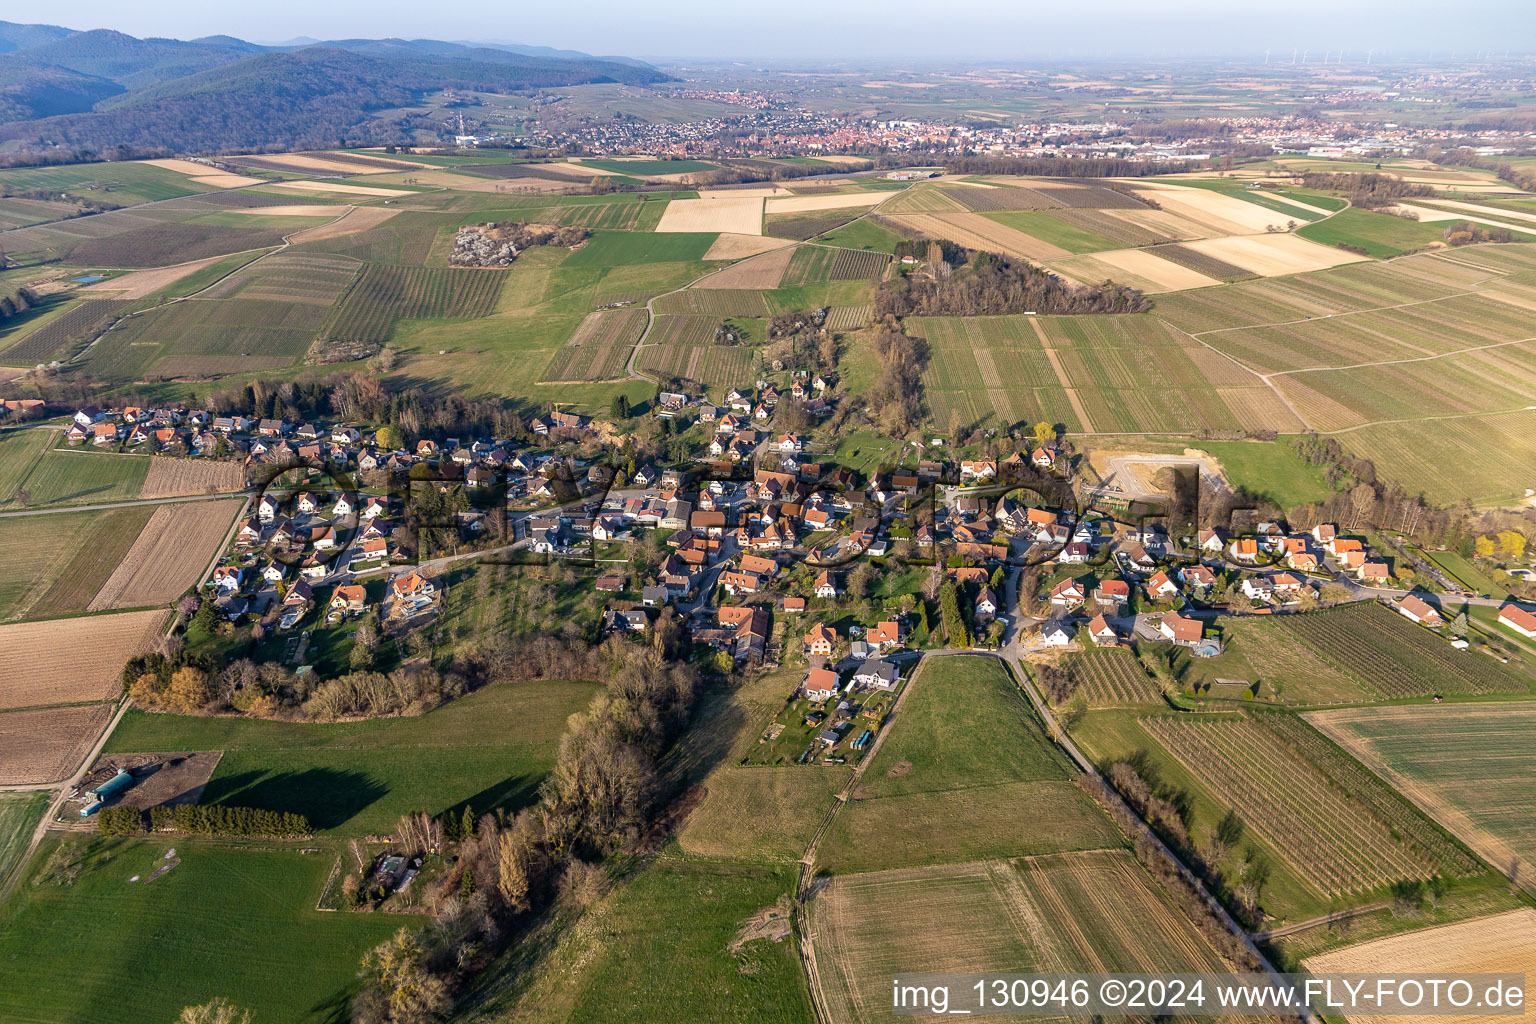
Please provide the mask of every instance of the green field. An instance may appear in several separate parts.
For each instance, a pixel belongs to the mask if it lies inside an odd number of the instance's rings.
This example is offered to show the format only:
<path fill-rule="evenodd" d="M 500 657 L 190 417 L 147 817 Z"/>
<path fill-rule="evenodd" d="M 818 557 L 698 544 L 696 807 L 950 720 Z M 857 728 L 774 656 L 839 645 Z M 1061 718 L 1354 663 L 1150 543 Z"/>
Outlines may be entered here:
<path fill-rule="evenodd" d="M 755 939 L 733 950 L 733 940 L 753 915 L 792 895 L 795 869 L 661 859 L 639 864 L 606 897 L 573 922 L 552 921 L 514 952 L 512 961 L 491 969 L 508 974 L 466 1019 L 478 1022 L 531 1019 L 569 1024 L 676 1021 L 703 1024 L 750 1021 L 754 1024 L 809 1024 L 813 1016 L 793 937 Z"/>
<path fill-rule="evenodd" d="M 1047 740 L 1026 700 L 998 660 L 978 656 L 928 658 L 915 674 L 889 733 L 852 797 L 837 815 L 819 850 L 818 865 L 836 874 L 959 861 L 1117 846 L 1119 834 L 1092 801 L 1071 781 L 1075 774 L 1064 757 Z"/>
<path fill-rule="evenodd" d="M 821 233 L 816 241 L 845 248 L 862 249 L 887 253 L 894 252 L 896 245 L 904 240 L 902 236 L 884 227 L 871 217 L 865 217 Z"/>
<path fill-rule="evenodd" d="M 713 233 L 653 233 L 608 231 L 598 230 L 585 246 L 567 258 L 564 265 L 574 268 L 620 267 L 638 264 L 672 262 L 700 262 L 717 236 Z"/>
<path fill-rule="evenodd" d="M 71 512 L 0 519 L 0 619 L 43 618 L 82 612 L 126 554 L 154 509 L 145 507 L 85 512 Z"/>
<path fill-rule="evenodd" d="M 339 852 L 327 847 L 305 855 L 289 845 L 235 846 L 196 840 L 112 840 L 48 839 L 28 867 L 26 879 L 0 912 L 0 960 L 6 964 L 7 983 L 0 986 L 0 1017 L 13 1021 L 163 1024 L 181 1008 L 221 996 L 256 1012 L 259 1020 L 324 1022 L 344 1019 L 362 953 L 408 922 L 391 916 L 318 912 L 314 907 Z M 67 885 L 41 879 L 54 856 L 81 862 L 78 878 Z M 162 877 L 147 881 L 173 847 L 180 862 Z M 83 951 L 99 951 L 87 972 L 78 970 Z"/>
<path fill-rule="evenodd" d="M 582 159 L 581 166 L 590 166 L 620 174 L 638 176 L 699 173 L 718 169 L 718 165 L 696 160 L 679 159 L 669 160 L 622 160 Z"/>
<path fill-rule="evenodd" d="M 1197 445 L 1217 459 L 1230 482 L 1269 499 L 1283 509 L 1289 509 L 1301 504 L 1324 501 L 1334 492 L 1327 486 L 1324 468 L 1303 463 L 1288 442 L 1282 440 L 1273 442 L 1246 442 L 1200 441 Z"/>
<path fill-rule="evenodd" d="M 1536 819 L 1528 811 L 1536 796 L 1536 746 L 1530 741 L 1536 725 L 1536 709 L 1524 704 L 1481 704 L 1456 706 L 1454 715 L 1433 706 L 1342 710 L 1309 714 L 1310 721 L 1479 853 L 1499 871 L 1517 878 L 1528 890 L 1536 881 Z"/>
<path fill-rule="evenodd" d="M 1121 248 L 1122 243 L 1043 212 L 1042 211 L 1009 211 L 987 212 L 983 216 L 1066 250 L 1071 253 L 1089 253 Z"/>
<path fill-rule="evenodd" d="M 1378 259 L 1397 256 L 1442 240 L 1445 228 L 1443 223 L 1420 222 L 1381 213 L 1352 208 L 1338 213 L 1324 221 L 1302 227 L 1295 232 L 1304 238 L 1330 246 L 1342 244 L 1363 248 L 1370 256 Z"/>
<path fill-rule="evenodd" d="M 805 766 L 730 766 L 724 766 L 708 777 L 704 801 L 690 816 L 676 838 L 680 849 L 691 857 L 793 862 L 803 855 L 834 795 L 847 781 L 849 770 L 841 767 Z M 751 828 L 743 828 L 742 822 L 752 822 Z"/>
<path fill-rule="evenodd" d="M 203 795 L 203 801 L 305 813 L 319 832 L 348 835 L 388 832 L 400 815 L 418 809 L 435 813 L 468 805 L 478 814 L 501 808 L 515 810 L 533 801 L 540 780 L 551 765 L 567 716 L 585 706 L 595 689 L 591 684 L 542 682 L 491 686 L 425 715 L 341 724 L 280 723 L 236 718 L 206 718 L 130 713 L 110 739 L 109 751 L 222 750 L 223 756 Z"/>
<path fill-rule="evenodd" d="M 50 799 L 46 792 L 30 793 L 0 793 L 0 887 L 5 884 L 13 868 L 17 867 L 21 856 L 30 840 L 33 829 L 42 818 Z"/>
<path fill-rule="evenodd" d="M 198 299 L 165 305 L 122 321 L 90 348 L 82 359 L 86 372 L 94 378 L 112 380 L 136 380 L 146 375 L 206 377 L 233 372 L 274 369 L 290 365 L 303 356 L 328 316 L 330 308 L 310 303 L 256 298 Z"/>
<path fill-rule="evenodd" d="M 80 193 L 84 197 L 125 206 L 206 192 L 211 190 L 190 181 L 189 177 L 173 171 L 143 163 L 129 162 L 111 162 L 32 168 L 19 168 L 0 171 L 0 185 L 17 190 L 43 190 Z"/>
<path fill-rule="evenodd" d="M 7 491 L 4 486 L 7 481 L 10 458 L 24 454 L 14 450 L 0 454 L 0 497 L 12 511 L 21 507 L 20 492 L 26 491 L 28 509 L 52 505 L 93 504 L 136 499 L 149 469 L 150 459 L 146 457 L 85 451 L 47 450 L 37 455 L 23 475 Z M 30 431 L 51 438 L 57 436 L 48 431 Z"/>

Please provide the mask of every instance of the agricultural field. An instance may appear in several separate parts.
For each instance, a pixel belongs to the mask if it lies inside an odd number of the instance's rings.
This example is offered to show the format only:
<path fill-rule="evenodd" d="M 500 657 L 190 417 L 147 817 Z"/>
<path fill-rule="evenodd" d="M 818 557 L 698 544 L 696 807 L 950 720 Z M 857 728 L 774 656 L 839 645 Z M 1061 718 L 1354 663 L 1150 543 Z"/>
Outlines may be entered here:
<path fill-rule="evenodd" d="M 1418 423 L 1375 424 L 1340 435 L 1344 446 L 1356 456 L 1371 459 L 1383 478 L 1411 481 L 1432 503 L 1451 504 L 1464 500 L 1476 503 L 1502 503 L 1521 499 L 1526 488 L 1536 486 L 1536 419 L 1523 412 L 1439 420 L 1429 429 Z"/>
<path fill-rule="evenodd" d="M 818 242 L 843 248 L 864 250 L 891 254 L 905 236 L 888 229 L 871 216 L 833 226 L 826 226 L 816 233 Z"/>
<path fill-rule="evenodd" d="M 0 171 L 0 186 L 20 191 L 43 190 L 54 192 L 86 191 L 91 198 L 126 206 L 186 196 L 209 190 L 193 184 L 186 175 L 144 162 L 106 162 L 31 168 L 14 168 Z"/>
<path fill-rule="evenodd" d="M 221 549 L 237 512 L 245 506 L 242 498 L 223 501 L 189 502 L 159 506 L 119 565 L 86 608 L 91 612 L 128 607 L 140 607 L 168 604 L 198 582 L 214 556 Z"/>
<path fill-rule="evenodd" d="M 1122 237 L 1108 236 L 1099 230 L 1105 226 L 1087 218 L 1097 211 L 1049 211 L 1020 210 L 986 213 L 987 218 L 1034 237 L 1066 253 L 1087 253 L 1116 249 L 1125 245 L 1146 244 L 1155 237 L 1129 228 L 1124 232 L 1115 232 Z M 1106 223 L 1111 221 L 1106 215 L 1100 215 Z M 1110 230 L 1114 230 L 1114 223 L 1109 223 Z"/>
<path fill-rule="evenodd" d="M 237 492 L 245 487 L 245 472 L 239 462 L 157 456 L 153 458 L 139 495 L 143 499 L 187 496 L 211 493 Z"/>
<path fill-rule="evenodd" d="M 721 229 L 711 232 L 643 233 L 635 232 L 599 231 L 580 249 L 567 258 L 565 266 L 573 268 L 621 267 L 641 264 L 675 262 L 700 262 Z"/>
<path fill-rule="evenodd" d="M 0 657 L 13 671 L 0 686 L 0 708 L 19 708 L 109 699 L 121 692 L 121 671 L 129 657 L 149 650 L 169 622 L 169 611 L 155 609 L 106 615 L 65 618 L 0 625 Z"/>
<path fill-rule="evenodd" d="M 544 371 L 543 379 L 547 381 L 580 380 L 609 380 L 621 377 L 630 354 L 646 327 L 649 316 L 644 308 L 631 307 L 622 309 L 594 312 L 585 317 L 565 345 L 559 349 Z"/>
<path fill-rule="evenodd" d="M 1060 972 L 1083 971 L 1138 972 L 1221 971 L 1230 968 L 1126 850 L 1106 850 L 872 873 L 832 879 L 809 905 L 807 930 L 812 939 L 817 981 L 833 1021 L 871 1022 L 890 1018 L 890 975 L 900 972 Z"/>
<path fill-rule="evenodd" d="M 379 214 L 371 213 L 361 224 L 372 224 L 361 231 L 353 230 L 358 224 L 348 224 L 351 215 L 331 225 L 317 226 L 287 252 L 293 253 L 326 253 L 350 257 L 356 260 L 393 266 L 424 267 L 430 262 L 440 232 L 451 235 L 451 225 L 438 215 L 415 211 L 403 211 L 378 221 Z M 380 194 L 374 190 L 365 190 L 372 194 Z"/>
<path fill-rule="evenodd" d="M 1149 675 L 1134 653 L 1128 650 L 1110 649 L 1106 650 L 1090 650 L 1064 656 L 1055 667 L 1066 674 L 1074 697 L 1080 695 L 1089 707 L 1130 706 L 1161 702 L 1161 691 L 1156 681 Z"/>
<path fill-rule="evenodd" d="M 488 317 L 495 308 L 500 291 L 507 279 L 505 271 L 410 268 L 369 265 L 324 329 L 325 337 L 342 341 L 383 342 L 390 339 L 396 321 L 400 319 L 455 319 Z"/>
<path fill-rule="evenodd" d="M 279 368 L 290 365 L 303 356 L 331 311 L 326 307 L 306 303 L 266 299 L 234 298 L 230 299 L 192 299 L 163 306 L 122 320 L 87 351 L 82 360 L 86 373 L 101 379 L 137 380 L 143 376 L 210 376 L 222 373 Z"/>
<path fill-rule="evenodd" d="M 76 216 L 80 213 L 80 208 L 71 203 L 21 198 L 0 198 L 0 232 Z"/>
<path fill-rule="evenodd" d="M 677 834 L 677 846 L 689 857 L 763 861 L 795 862 L 803 855 L 834 796 L 851 775 L 848 768 L 815 766 L 751 766 L 725 765 L 707 778 L 704 798 Z M 743 828 L 742 822 L 752 822 L 751 828 Z"/>
<path fill-rule="evenodd" d="M 821 845 L 817 865 L 838 874 L 1001 856 L 1016 856 L 1117 845 L 1118 833 L 1090 798 L 1074 784 L 1072 767 L 1047 741 L 1028 704 L 999 661 L 965 655 L 926 660 L 909 683 L 898 717 L 852 798 L 839 811 Z M 1044 819 L 1053 822 L 1048 834 L 1033 826 Z"/>
<path fill-rule="evenodd" d="M 1108 280 L 1151 294 L 1212 286 L 1221 282 L 1181 264 L 1159 258 L 1149 249 L 1118 249 L 1092 255 L 1053 260 L 1050 267 L 1086 286 Z"/>
<path fill-rule="evenodd" d="M 1193 270 L 1208 277 L 1228 283 L 1241 280 L 1252 279 L 1255 275 L 1246 269 L 1202 253 L 1181 244 L 1161 244 L 1147 251 L 1157 256 Z"/>
<path fill-rule="evenodd" d="M 928 341 L 931 353 L 922 378 L 936 425 L 963 424 L 1006 426 L 1043 419 L 1064 424 L 1070 432 L 1116 433 L 1121 431 L 1194 433 L 1204 429 L 1295 429 L 1299 424 L 1269 388 L 1241 367 L 1179 336 L 1153 316 L 908 318 L 907 331 Z"/>
<path fill-rule="evenodd" d="M 1394 820 L 1385 820 L 1295 747 L 1291 738 L 1268 726 L 1268 719 L 1154 717 L 1142 718 L 1141 727 L 1179 760 L 1225 807 L 1233 809 L 1324 898 L 1342 897 L 1383 888 L 1396 881 L 1474 873 L 1478 868 L 1433 826 L 1404 807 Z M 1392 795 L 1375 786 L 1369 774 L 1357 773 L 1351 781 L 1372 793 L 1377 803 L 1390 804 Z"/>
<path fill-rule="evenodd" d="M 12 870 L 17 867 L 30 839 L 33 830 L 45 813 L 50 797 L 44 792 L 29 793 L 0 793 L 0 885 L 4 885 Z"/>
<path fill-rule="evenodd" d="M 100 333 L 114 319 L 127 311 L 131 304 L 126 300 L 88 299 L 71 305 L 59 314 L 39 323 L 34 329 L 18 335 L 13 342 L 0 351 L 0 360 L 11 365 L 29 366 L 68 358 L 75 349 Z"/>
<path fill-rule="evenodd" d="M 149 507 L 73 512 L 0 519 L 0 621 L 82 613 L 108 577 L 116 569 L 150 517 Z"/>
<path fill-rule="evenodd" d="M 114 705 L 100 703 L 64 707 L 0 712 L 0 785 L 24 785 L 60 781 L 76 770 L 112 716 Z"/>
<path fill-rule="evenodd" d="M 204 292 L 202 298 L 235 298 L 274 300 L 331 306 L 339 300 L 356 277 L 360 268 L 356 261 L 346 257 L 320 253 L 282 252 L 262 258 L 226 278 Z"/>
<path fill-rule="evenodd" d="M 540 781 L 553 762 L 555 746 L 569 715 L 585 706 L 596 688 L 588 683 L 542 681 L 491 686 L 418 717 L 390 718 L 343 724 L 317 724 L 129 713 L 110 739 L 107 751 L 222 750 L 223 755 L 201 801 L 305 813 L 319 833 L 359 835 L 388 831 L 401 814 L 418 809 L 436 813 L 471 805 L 478 815 L 498 809 L 516 810 L 533 800 Z"/>
<path fill-rule="evenodd" d="M 214 212 L 189 216 L 185 210 L 155 208 L 142 211 L 117 211 L 0 233 L 0 249 L 35 260 L 67 260 L 78 266 L 136 268 L 165 266 L 279 245 L 285 234 L 320 223 L 318 218 L 257 217 L 225 212 Z"/>
<path fill-rule="evenodd" d="M 1277 620 L 1291 636 L 1344 673 L 1351 675 L 1384 697 L 1529 693 L 1529 667 L 1515 663 L 1505 665 L 1486 655 L 1455 649 L 1444 639 L 1375 602 L 1360 602 L 1323 612 L 1286 616 Z"/>
<path fill-rule="evenodd" d="M 725 198 L 671 200 L 654 229 L 659 233 L 680 233 L 723 232 L 751 235 L 761 234 L 764 199 L 744 196 Z"/>
<path fill-rule="evenodd" d="M 1371 257 L 1381 259 L 1398 256 L 1410 251 L 1426 248 L 1442 242 L 1445 230 L 1443 226 L 1367 210 L 1352 208 L 1341 211 L 1324 221 L 1302 227 L 1296 232 L 1299 236 L 1321 244 L 1341 247 L 1350 246 L 1362 249 Z"/>
<path fill-rule="evenodd" d="M 796 247 L 793 251 L 793 257 L 782 275 L 782 281 L 764 287 L 777 287 L 779 283 L 789 286 L 799 286 L 829 280 L 831 275 L 831 271 L 840 251 L 822 246 L 807 245 Z"/>
<path fill-rule="evenodd" d="M 794 869 L 729 863 L 703 863 L 667 858 L 641 863 L 619 880 L 612 891 L 573 922 L 558 919 L 544 927 L 516 967 L 518 977 L 496 988 L 471 1019 L 482 1022 L 528 1018 L 574 1024 L 611 1024 L 680 1020 L 705 1024 L 750 1021 L 765 1024 L 801 1024 L 814 1018 L 788 915 L 795 879 Z"/>
<path fill-rule="evenodd" d="M 1467 844 L 1502 873 L 1518 878 L 1529 889 L 1536 877 L 1536 824 L 1528 810 L 1536 796 L 1536 751 L 1529 740 L 1536 725 L 1536 710 L 1527 705 L 1492 703 L 1347 709 L 1313 712 L 1305 716 L 1309 722 Z"/>
<path fill-rule="evenodd" d="M 1442 977 L 1467 972 L 1510 973 L 1528 975 L 1536 971 L 1536 910 L 1524 907 L 1503 914 L 1429 928 L 1352 945 L 1307 958 L 1302 965 L 1313 974 L 1414 972 Z M 1376 1014 L 1369 1018 L 1381 1024 L 1412 1024 L 1423 1017 Z M 1501 1018 L 1494 1015 L 1462 1014 L 1456 1018 L 1469 1024 L 1496 1024 Z"/>
<path fill-rule="evenodd" d="M 329 851 L 306 852 L 285 844 L 233 846 L 205 840 L 113 839 L 91 836 L 46 839 L 13 899 L 0 912 L 0 949 L 11 983 L 0 989 L 0 1017 L 46 1021 L 87 1020 L 109 1003 L 113 1020 L 129 1024 L 158 1024 L 166 1019 L 167 1008 L 203 1003 L 219 995 L 284 1021 L 328 1022 L 355 990 L 357 966 L 364 951 L 384 940 L 404 923 L 389 916 L 320 912 L 314 908 L 336 859 Z M 113 950 L 84 978 L 73 969 L 79 949 Z M 174 866 L 161 877 L 149 878 L 168 863 Z"/>
<path fill-rule="evenodd" d="M 795 274 L 797 280 L 786 280 L 786 271 L 803 261 L 801 254 L 819 251 L 812 247 L 790 247 L 786 246 L 745 259 L 699 281 L 694 287 L 700 289 L 776 289 L 782 284 L 803 284 L 809 282 L 797 278 L 804 275 Z"/>
<path fill-rule="evenodd" d="M 53 505 L 91 504 L 130 500 L 138 497 L 149 469 L 150 457 L 93 452 L 49 449 L 37 455 L 7 493 L 0 489 L 0 496 L 11 511 L 21 507 L 36 508 Z M 7 482 L 9 453 L 0 453 L 0 475 L 0 486 Z M 57 436 L 49 431 L 27 431 L 51 439 Z"/>

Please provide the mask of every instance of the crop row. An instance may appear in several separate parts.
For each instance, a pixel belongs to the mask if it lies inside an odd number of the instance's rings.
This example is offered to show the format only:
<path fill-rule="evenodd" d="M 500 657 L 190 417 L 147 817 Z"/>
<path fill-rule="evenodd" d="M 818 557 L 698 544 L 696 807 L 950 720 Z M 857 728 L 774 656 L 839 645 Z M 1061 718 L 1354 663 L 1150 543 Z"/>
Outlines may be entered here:
<path fill-rule="evenodd" d="M 130 305 L 127 300 L 105 300 L 96 299 L 84 301 L 55 318 L 4 351 L 5 360 L 14 365 L 28 365 L 66 358 L 74 346 L 95 336 Z"/>
<path fill-rule="evenodd" d="M 479 318 L 491 313 L 506 277 L 504 272 L 370 265 L 343 301 L 326 332 L 328 338 L 353 341 L 380 342 L 387 341 L 396 319 Z"/>

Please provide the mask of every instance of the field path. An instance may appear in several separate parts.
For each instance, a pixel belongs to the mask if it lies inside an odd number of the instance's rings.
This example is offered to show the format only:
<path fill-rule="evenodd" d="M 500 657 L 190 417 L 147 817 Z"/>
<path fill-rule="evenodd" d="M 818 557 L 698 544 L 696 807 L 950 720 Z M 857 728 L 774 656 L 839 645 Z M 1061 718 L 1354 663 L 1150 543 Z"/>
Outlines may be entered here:
<path fill-rule="evenodd" d="M 231 493 L 130 500 L 121 502 L 86 505 L 64 505 L 48 508 L 20 511 L 0 512 L 0 518 L 44 515 L 56 513 L 91 511 L 133 507 L 228 499 L 238 496 L 238 492 Z"/>

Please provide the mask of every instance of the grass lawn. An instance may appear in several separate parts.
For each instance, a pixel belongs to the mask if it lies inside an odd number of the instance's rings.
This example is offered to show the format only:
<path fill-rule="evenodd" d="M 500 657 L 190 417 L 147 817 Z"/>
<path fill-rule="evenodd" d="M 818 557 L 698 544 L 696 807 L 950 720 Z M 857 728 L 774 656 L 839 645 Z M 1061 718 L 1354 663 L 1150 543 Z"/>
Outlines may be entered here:
<path fill-rule="evenodd" d="M 866 217 L 849 223 L 818 236 L 817 241 L 842 247 L 892 253 L 900 242 L 904 240 L 902 236 L 882 226 L 870 218 Z"/>
<path fill-rule="evenodd" d="M 1302 227 L 1295 233 L 1312 241 L 1332 246 L 1343 244 L 1361 247 L 1373 258 L 1387 258 L 1443 240 L 1445 223 L 1425 223 L 1351 207 L 1321 222 Z"/>
<path fill-rule="evenodd" d="M 564 263 L 569 267 L 614 267 L 663 262 L 694 262 L 701 261 L 718 234 L 706 232 L 653 233 L 612 231 L 597 231 L 582 249 L 571 254 Z"/>
<path fill-rule="evenodd" d="M 270 1021 L 344 1021 L 361 954 L 410 920 L 392 916 L 318 912 L 313 908 L 335 860 L 333 851 L 302 854 L 290 845 L 232 846 L 208 841 L 92 838 L 45 841 L 27 877 L 0 914 L 0 961 L 6 964 L 6 983 L 0 986 L 0 1019 L 39 1022 L 113 1021 L 117 1024 L 163 1024 L 180 1008 L 222 996 Z M 35 883 L 54 853 L 84 860 L 79 875 L 71 884 Z M 162 877 L 146 882 L 174 846 L 180 863 Z M 81 971 L 81 954 L 91 957 L 90 969 Z"/>
<path fill-rule="evenodd" d="M 1039 211 L 1003 211 L 985 213 L 983 216 L 1066 250 L 1072 253 L 1088 253 L 1123 248 L 1122 244 L 1094 232 L 1083 229 Z"/>
<path fill-rule="evenodd" d="M 568 716 L 586 705 L 596 688 L 592 683 L 545 682 L 500 684 L 454 701 L 424 716 L 339 724 L 313 724 L 130 713 L 112 736 L 109 751 L 220 750 L 224 752 L 202 801 L 306 813 L 317 832 L 350 835 L 388 831 L 401 814 L 417 809 L 436 813 L 468 804 L 478 814 L 501 808 L 514 810 L 530 803 L 551 764 Z"/>
<path fill-rule="evenodd" d="M 1323 468 L 1307 465 L 1297 457 L 1289 442 L 1283 441 L 1201 441 L 1192 443 L 1218 459 L 1231 483 L 1267 497 L 1284 509 L 1301 504 L 1324 501 L 1334 492 L 1327 486 Z"/>
<path fill-rule="evenodd" d="M 1422 550 L 1422 554 L 1468 588 L 1479 594 L 1499 598 L 1508 597 L 1508 586 L 1497 583 L 1477 562 L 1465 558 L 1453 551 L 1444 551 Z"/>

